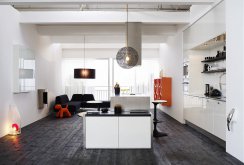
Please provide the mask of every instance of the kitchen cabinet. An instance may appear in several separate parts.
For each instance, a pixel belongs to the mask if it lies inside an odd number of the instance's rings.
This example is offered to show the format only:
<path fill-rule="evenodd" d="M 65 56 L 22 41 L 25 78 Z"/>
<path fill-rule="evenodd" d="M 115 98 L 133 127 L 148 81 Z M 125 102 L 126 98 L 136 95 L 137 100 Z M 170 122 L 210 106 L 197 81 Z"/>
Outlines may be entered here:
<path fill-rule="evenodd" d="M 215 103 L 214 108 L 215 106 L 214 111 L 213 119 L 214 123 L 213 125 L 214 135 L 224 140 L 226 139 L 226 124 L 227 126 L 226 119 L 226 103 L 224 102 L 216 101 L 215 100 L 214 105 Z"/>
<path fill-rule="evenodd" d="M 105 149 L 109 149 L 114 148 L 112 149 L 139 148 L 151 148 L 151 138 L 152 134 L 151 129 L 152 124 L 151 119 L 151 114 L 137 114 L 139 115 L 131 114 L 127 115 L 119 114 L 121 115 L 116 115 L 112 113 L 104 114 L 101 113 L 96 116 L 96 114 L 93 116 L 92 114 L 86 115 L 84 122 L 85 138 L 85 145 L 87 149 L 98 148 Z"/>
<path fill-rule="evenodd" d="M 119 148 L 151 148 L 151 118 L 149 117 L 119 117 Z"/>
<path fill-rule="evenodd" d="M 204 120 L 202 127 L 200 127 L 212 134 L 214 134 L 213 127 L 213 114 L 214 106 L 213 108 L 215 100 L 208 99 L 202 98 L 203 102 L 202 109 L 203 109 L 202 114 L 203 122 Z"/>
<path fill-rule="evenodd" d="M 185 95 L 184 98 L 184 119 L 199 127 L 223 140 L 225 140 L 226 119 L 225 113 L 226 109 L 226 104 L 225 102 L 212 99 L 208 98 L 195 96 Z"/>
<path fill-rule="evenodd" d="M 118 117 L 86 117 L 85 120 L 85 130 L 86 148 L 118 148 L 119 144 L 118 143 Z"/>
<path fill-rule="evenodd" d="M 185 96 L 185 100 L 186 106 L 184 108 L 184 115 L 185 119 L 198 126 L 201 127 L 203 122 L 201 117 L 202 111 L 201 113 L 202 109 L 202 99 L 198 97 L 190 96 Z"/>
<path fill-rule="evenodd" d="M 154 100 L 167 100 L 167 102 L 166 103 L 162 103 L 163 106 L 171 106 L 172 104 L 172 78 L 170 77 L 163 77 L 159 79 L 154 79 Z"/>

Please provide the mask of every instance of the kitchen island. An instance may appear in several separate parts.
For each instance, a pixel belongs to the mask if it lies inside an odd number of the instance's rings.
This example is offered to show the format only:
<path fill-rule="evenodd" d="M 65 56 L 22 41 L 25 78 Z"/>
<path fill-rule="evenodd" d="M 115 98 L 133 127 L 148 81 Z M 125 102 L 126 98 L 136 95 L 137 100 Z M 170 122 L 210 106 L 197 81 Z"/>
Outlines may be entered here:
<path fill-rule="evenodd" d="M 135 112 L 126 111 L 119 114 L 114 113 L 109 111 L 108 113 L 96 112 L 88 112 L 85 116 L 84 124 L 85 128 L 85 145 L 87 149 L 92 148 L 100 148 L 104 149 L 111 148 L 123 149 L 130 148 L 130 149 L 135 148 L 151 148 L 151 138 L 152 134 L 151 129 L 151 113 L 148 111 Z"/>

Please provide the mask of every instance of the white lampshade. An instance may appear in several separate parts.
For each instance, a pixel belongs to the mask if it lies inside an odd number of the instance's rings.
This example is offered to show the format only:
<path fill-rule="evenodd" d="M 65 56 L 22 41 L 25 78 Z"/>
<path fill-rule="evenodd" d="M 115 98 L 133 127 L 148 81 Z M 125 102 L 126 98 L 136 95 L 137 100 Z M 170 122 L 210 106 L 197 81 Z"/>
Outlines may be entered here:
<path fill-rule="evenodd" d="M 16 106 L 12 105 L 10 105 L 9 112 L 9 135 L 17 135 L 21 133 L 21 119 L 20 114 Z"/>

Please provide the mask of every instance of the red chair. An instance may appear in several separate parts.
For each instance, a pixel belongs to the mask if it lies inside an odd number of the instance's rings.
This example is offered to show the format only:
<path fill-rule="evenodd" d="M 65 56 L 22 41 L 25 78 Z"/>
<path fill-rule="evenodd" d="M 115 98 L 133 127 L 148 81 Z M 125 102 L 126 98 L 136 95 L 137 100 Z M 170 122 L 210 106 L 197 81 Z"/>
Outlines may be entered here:
<path fill-rule="evenodd" d="M 71 117 L 71 114 L 68 109 L 68 105 L 65 106 L 67 107 L 63 108 L 60 104 L 56 104 L 55 106 L 55 110 L 59 111 L 56 113 L 56 117 L 59 118 L 63 118 L 64 116 L 69 117 Z"/>

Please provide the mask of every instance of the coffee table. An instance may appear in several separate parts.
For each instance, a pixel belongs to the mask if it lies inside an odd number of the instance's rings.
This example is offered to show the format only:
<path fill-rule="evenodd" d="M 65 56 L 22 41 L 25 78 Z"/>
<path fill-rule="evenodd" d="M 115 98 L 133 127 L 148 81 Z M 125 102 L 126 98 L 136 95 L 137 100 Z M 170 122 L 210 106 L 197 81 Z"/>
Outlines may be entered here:
<path fill-rule="evenodd" d="M 87 101 L 87 103 L 92 104 L 96 104 L 97 106 L 98 111 L 100 111 L 100 106 L 101 106 L 103 102 L 101 101 Z"/>
<path fill-rule="evenodd" d="M 163 121 L 159 121 L 157 118 L 157 114 L 156 109 L 158 104 L 162 103 L 166 103 L 168 101 L 164 100 L 155 100 L 151 102 L 154 104 L 154 117 L 153 121 L 154 125 L 153 135 L 154 137 L 158 137 L 167 136 L 167 135 L 168 134 L 164 133 L 158 131 L 156 125 L 157 127 L 157 123 L 161 123 Z"/>

